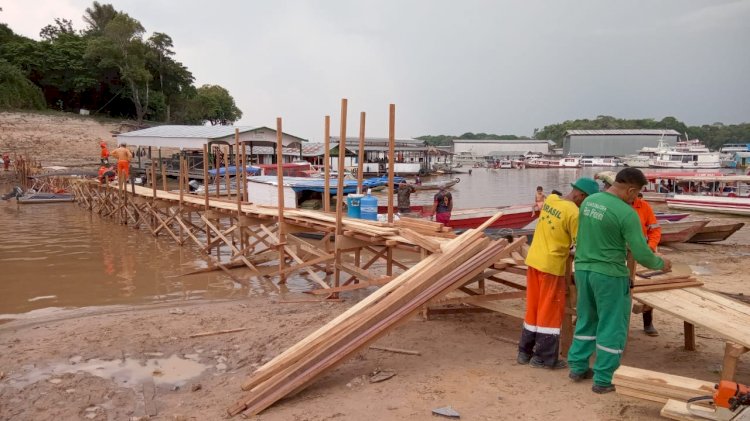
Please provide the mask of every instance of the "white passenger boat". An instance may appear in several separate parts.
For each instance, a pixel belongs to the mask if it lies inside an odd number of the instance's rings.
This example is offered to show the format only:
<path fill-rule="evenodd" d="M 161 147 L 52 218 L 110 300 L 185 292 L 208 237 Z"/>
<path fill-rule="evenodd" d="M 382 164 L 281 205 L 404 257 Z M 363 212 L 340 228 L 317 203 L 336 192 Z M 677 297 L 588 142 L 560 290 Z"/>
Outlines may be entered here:
<path fill-rule="evenodd" d="M 676 146 L 658 155 L 648 166 L 655 168 L 683 168 L 694 169 L 698 168 L 709 169 L 721 168 L 720 152 L 712 152 L 698 140 L 690 140 L 677 142 Z"/>
<path fill-rule="evenodd" d="M 617 167 L 619 164 L 619 159 L 610 157 L 582 157 L 581 162 L 582 166 L 587 167 Z"/>
<path fill-rule="evenodd" d="M 679 184 L 681 192 L 671 197 L 667 197 L 666 201 L 669 208 L 707 212 L 750 216 L 750 176 L 723 176 L 721 177 L 681 177 L 675 178 L 675 182 Z"/>
<path fill-rule="evenodd" d="M 656 147 L 644 147 L 639 150 L 637 154 L 625 156 L 621 160 L 623 164 L 629 167 L 642 168 L 648 168 L 655 158 L 659 155 L 668 151 L 670 147 L 664 141 L 662 137 L 658 142 Z"/>
<path fill-rule="evenodd" d="M 533 158 L 525 161 L 525 168 L 579 168 L 582 166 L 580 157 L 564 157 L 562 158 Z"/>

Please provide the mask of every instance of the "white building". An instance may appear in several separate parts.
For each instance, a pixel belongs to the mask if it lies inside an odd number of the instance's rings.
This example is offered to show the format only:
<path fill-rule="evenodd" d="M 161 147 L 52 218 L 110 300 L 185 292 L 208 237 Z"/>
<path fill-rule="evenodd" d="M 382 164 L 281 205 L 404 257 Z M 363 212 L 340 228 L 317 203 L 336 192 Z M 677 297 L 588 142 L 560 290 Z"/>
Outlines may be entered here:
<path fill-rule="evenodd" d="M 555 143 L 547 140 L 534 140 L 530 139 L 518 140 L 495 140 L 485 139 L 481 140 L 453 139 L 453 151 L 456 155 L 470 153 L 477 156 L 515 156 L 522 155 L 528 152 L 532 152 L 546 154 L 550 153 L 550 145 Z"/>

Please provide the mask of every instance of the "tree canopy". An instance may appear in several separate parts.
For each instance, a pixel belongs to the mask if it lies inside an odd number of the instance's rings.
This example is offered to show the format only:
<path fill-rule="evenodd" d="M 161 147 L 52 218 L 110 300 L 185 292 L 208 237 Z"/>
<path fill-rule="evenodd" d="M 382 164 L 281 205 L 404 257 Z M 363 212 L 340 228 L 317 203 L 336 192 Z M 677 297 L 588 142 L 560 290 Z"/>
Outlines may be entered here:
<path fill-rule="evenodd" d="M 476 133 L 468 132 L 459 136 L 443 135 L 428 135 L 417 137 L 417 139 L 424 140 L 427 144 L 435 146 L 442 146 L 451 145 L 453 139 L 462 139 L 479 140 L 483 139 L 498 140 L 509 140 L 530 139 L 530 137 L 513 135 L 502 135 L 482 133 Z"/>
<path fill-rule="evenodd" d="M 37 41 L 15 34 L 9 26 L 0 22 L 0 75 L 4 84 L 0 89 L 0 108 L 40 108 L 44 107 L 76 112 L 82 108 L 114 117 L 135 118 L 139 123 L 143 120 L 188 124 L 229 124 L 239 119 L 242 114 L 229 92 L 221 86 L 211 85 L 195 88 L 193 74 L 175 58 L 173 39 L 167 34 L 155 31 L 149 35 L 140 22 L 125 12 L 116 10 L 112 5 L 95 2 L 85 10 L 83 17 L 86 27 L 80 30 L 74 28 L 71 20 L 59 17 L 39 31 L 41 40 Z"/>

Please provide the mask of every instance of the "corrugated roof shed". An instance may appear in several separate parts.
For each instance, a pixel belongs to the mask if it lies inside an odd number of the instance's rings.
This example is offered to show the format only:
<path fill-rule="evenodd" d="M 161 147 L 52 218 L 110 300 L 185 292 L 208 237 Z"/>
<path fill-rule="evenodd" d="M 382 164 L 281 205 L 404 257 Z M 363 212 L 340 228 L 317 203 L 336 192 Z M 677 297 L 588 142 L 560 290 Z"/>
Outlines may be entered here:
<path fill-rule="evenodd" d="M 583 136 L 590 135 L 653 135 L 659 136 L 661 135 L 670 136 L 680 136 L 681 134 L 674 130 L 644 129 L 610 129 L 605 130 L 566 130 L 566 136 L 575 135 L 579 135 Z"/>
<path fill-rule="evenodd" d="M 452 143 L 480 143 L 484 144 L 507 143 L 530 144 L 549 143 L 549 140 L 525 139 L 508 140 L 492 139 L 479 139 L 475 140 L 467 139 L 454 139 Z"/>
<path fill-rule="evenodd" d="M 234 144 L 235 129 L 239 129 L 240 141 L 246 143 L 254 143 L 268 145 L 276 144 L 276 130 L 266 127 L 236 126 L 201 126 L 179 125 L 163 125 L 125 133 L 117 135 L 118 142 L 141 146 L 166 147 L 189 149 L 201 149 L 206 143 L 220 141 Z M 308 141 L 306 140 L 283 132 L 282 145 L 288 146 Z"/>

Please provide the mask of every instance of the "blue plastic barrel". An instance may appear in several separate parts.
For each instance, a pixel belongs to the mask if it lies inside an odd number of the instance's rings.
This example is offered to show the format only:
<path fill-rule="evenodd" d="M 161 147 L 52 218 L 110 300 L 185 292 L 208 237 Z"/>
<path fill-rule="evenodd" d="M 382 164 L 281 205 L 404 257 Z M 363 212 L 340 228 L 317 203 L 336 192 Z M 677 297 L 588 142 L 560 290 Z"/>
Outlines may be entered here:
<path fill-rule="evenodd" d="M 361 214 L 360 207 L 361 199 L 365 196 L 360 194 L 348 194 L 347 197 L 347 216 L 351 218 L 361 218 Z"/>
<path fill-rule="evenodd" d="M 368 191 L 368 194 L 360 199 L 360 219 L 373 220 L 377 221 L 378 209 L 378 201 L 376 197 L 371 196 Z"/>

